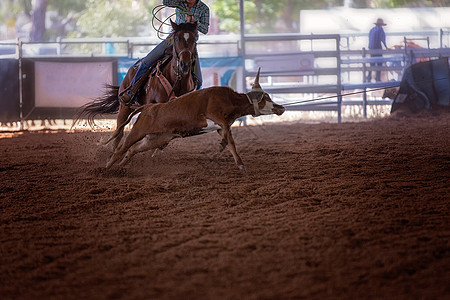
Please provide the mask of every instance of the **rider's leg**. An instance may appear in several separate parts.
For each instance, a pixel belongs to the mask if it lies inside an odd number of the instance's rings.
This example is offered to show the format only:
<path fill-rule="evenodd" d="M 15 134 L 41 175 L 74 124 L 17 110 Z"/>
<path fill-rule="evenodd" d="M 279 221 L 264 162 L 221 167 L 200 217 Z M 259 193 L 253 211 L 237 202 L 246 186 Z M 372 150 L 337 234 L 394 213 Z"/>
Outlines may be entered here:
<path fill-rule="evenodd" d="M 195 65 L 194 74 L 196 76 L 197 80 L 197 90 L 201 89 L 202 85 L 202 75 L 200 65 L 200 61 L 198 57 L 197 56 L 197 60 Z"/>
<path fill-rule="evenodd" d="M 142 77 L 143 74 L 151 67 L 161 58 L 164 56 L 164 51 L 165 53 L 166 48 L 168 48 L 166 41 L 163 41 L 158 45 L 142 59 L 141 63 L 133 79 L 132 80 L 131 85 L 133 85 L 138 79 Z"/>
<path fill-rule="evenodd" d="M 142 59 L 137 71 L 131 82 L 130 86 L 127 91 L 123 96 L 122 94 L 122 99 L 126 104 L 133 98 L 139 87 L 131 88 L 152 66 L 160 59 L 164 56 L 164 53 L 167 48 L 172 47 L 165 41 L 163 41 L 159 44 Z"/>

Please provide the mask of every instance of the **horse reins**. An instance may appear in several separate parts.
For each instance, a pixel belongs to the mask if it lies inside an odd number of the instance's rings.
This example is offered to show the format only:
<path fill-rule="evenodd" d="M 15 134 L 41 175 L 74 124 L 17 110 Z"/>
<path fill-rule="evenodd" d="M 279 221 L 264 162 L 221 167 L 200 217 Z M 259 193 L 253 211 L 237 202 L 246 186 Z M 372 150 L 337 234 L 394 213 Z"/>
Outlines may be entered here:
<path fill-rule="evenodd" d="M 175 50 L 177 65 L 175 69 L 176 76 L 176 80 L 172 87 L 172 88 L 169 94 L 168 95 L 168 99 L 170 100 L 173 93 L 176 85 L 180 80 L 181 82 L 182 77 L 180 69 L 180 55 L 184 52 L 189 52 L 191 58 L 194 63 L 195 63 L 195 56 L 192 52 L 192 51 L 185 49 L 182 50 L 178 53 L 175 48 Z M 190 92 L 194 91 L 196 89 L 195 85 L 194 87 Z M 192 63 L 191 66 L 190 68 L 192 68 Z M 188 71 L 191 72 L 191 71 L 192 70 Z"/>
<path fill-rule="evenodd" d="M 182 75 L 180 69 L 180 56 L 183 52 L 188 51 L 190 54 L 192 59 L 193 56 L 195 62 L 195 57 L 192 52 L 192 51 L 184 49 L 183 50 L 178 53 L 175 49 L 177 65 L 174 69 L 174 70 L 176 74 L 176 79 L 173 85 L 171 85 L 169 81 L 167 79 L 162 73 L 160 69 L 160 63 L 158 63 L 156 67 L 157 71 L 156 70 L 156 75 L 165 89 L 168 95 L 168 101 L 175 97 L 174 93 L 174 89 L 177 84 L 181 81 L 182 77 Z M 195 91 L 196 87 L 194 82 L 194 87 L 190 92 Z M 170 93 L 169 91 L 170 88 Z"/>

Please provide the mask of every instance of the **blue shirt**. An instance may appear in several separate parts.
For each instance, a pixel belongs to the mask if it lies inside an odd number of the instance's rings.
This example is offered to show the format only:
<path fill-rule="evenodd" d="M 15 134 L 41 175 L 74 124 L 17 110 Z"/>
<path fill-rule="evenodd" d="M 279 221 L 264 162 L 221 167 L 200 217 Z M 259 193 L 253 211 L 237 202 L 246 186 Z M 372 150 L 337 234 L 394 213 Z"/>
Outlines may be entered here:
<path fill-rule="evenodd" d="M 209 9 L 207 5 L 202 2 L 203 1 L 198 0 L 196 4 L 189 10 L 186 2 L 182 0 L 163 0 L 163 4 L 169 6 L 180 6 L 176 8 L 176 23 L 178 24 L 186 22 L 186 15 L 183 11 L 188 11 L 197 20 L 198 24 L 197 30 L 202 33 L 207 34 L 209 27 Z"/>
<path fill-rule="evenodd" d="M 375 26 L 370 30 L 369 35 L 369 49 L 382 49 L 382 42 L 386 48 L 386 38 L 385 33 L 382 27 L 383 26 Z"/>

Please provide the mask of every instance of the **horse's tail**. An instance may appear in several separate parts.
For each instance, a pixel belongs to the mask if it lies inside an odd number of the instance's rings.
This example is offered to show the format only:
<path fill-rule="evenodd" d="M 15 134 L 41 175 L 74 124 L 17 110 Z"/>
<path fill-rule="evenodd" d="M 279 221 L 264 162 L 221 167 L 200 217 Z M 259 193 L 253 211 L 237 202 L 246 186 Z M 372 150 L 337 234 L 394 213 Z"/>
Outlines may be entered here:
<path fill-rule="evenodd" d="M 97 115 L 104 114 L 114 114 L 118 112 L 120 105 L 118 97 L 119 86 L 117 86 L 106 84 L 105 87 L 106 92 L 101 96 L 95 99 L 91 102 L 84 105 L 80 107 L 74 117 L 72 127 L 76 124 L 82 119 L 87 119 L 89 125 L 92 127 L 94 126 L 94 119 Z"/>
<path fill-rule="evenodd" d="M 111 137 L 107 140 L 103 142 L 104 141 L 100 141 L 100 144 L 105 145 L 112 141 L 114 139 L 118 136 L 120 132 L 122 132 L 124 128 L 132 119 L 135 115 L 141 112 L 145 107 L 146 106 L 141 106 L 136 109 L 129 115 L 127 119 L 122 125 L 117 128 Z"/>

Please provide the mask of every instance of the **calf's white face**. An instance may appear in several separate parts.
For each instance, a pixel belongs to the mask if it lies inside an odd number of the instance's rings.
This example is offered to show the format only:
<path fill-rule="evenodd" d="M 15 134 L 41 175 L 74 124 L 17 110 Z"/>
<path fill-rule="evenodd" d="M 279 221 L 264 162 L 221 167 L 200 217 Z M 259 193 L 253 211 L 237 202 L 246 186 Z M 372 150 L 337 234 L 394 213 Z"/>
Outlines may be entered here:
<path fill-rule="evenodd" d="M 261 94 L 252 99 L 249 95 L 249 97 L 250 101 L 254 103 L 257 102 L 257 106 L 255 106 L 255 114 L 256 116 L 261 115 L 266 115 L 275 114 L 280 115 L 284 113 L 285 109 L 282 105 L 279 105 L 273 102 L 268 94 L 263 91 L 262 90 Z M 252 97 L 255 97 L 253 93 Z"/>
<path fill-rule="evenodd" d="M 259 110 L 261 115 L 267 115 L 272 114 L 274 113 L 273 109 L 274 107 L 274 103 L 266 100 L 265 102 L 264 100 L 264 106 L 263 108 Z M 266 98 L 265 96 L 264 98 Z"/>
<path fill-rule="evenodd" d="M 260 69 L 259 67 L 251 92 L 247 93 L 247 97 L 254 107 L 255 113 L 253 116 L 265 115 L 274 114 L 280 115 L 284 113 L 285 109 L 282 105 L 279 105 L 273 102 L 269 95 L 262 89 L 259 83 Z"/>

